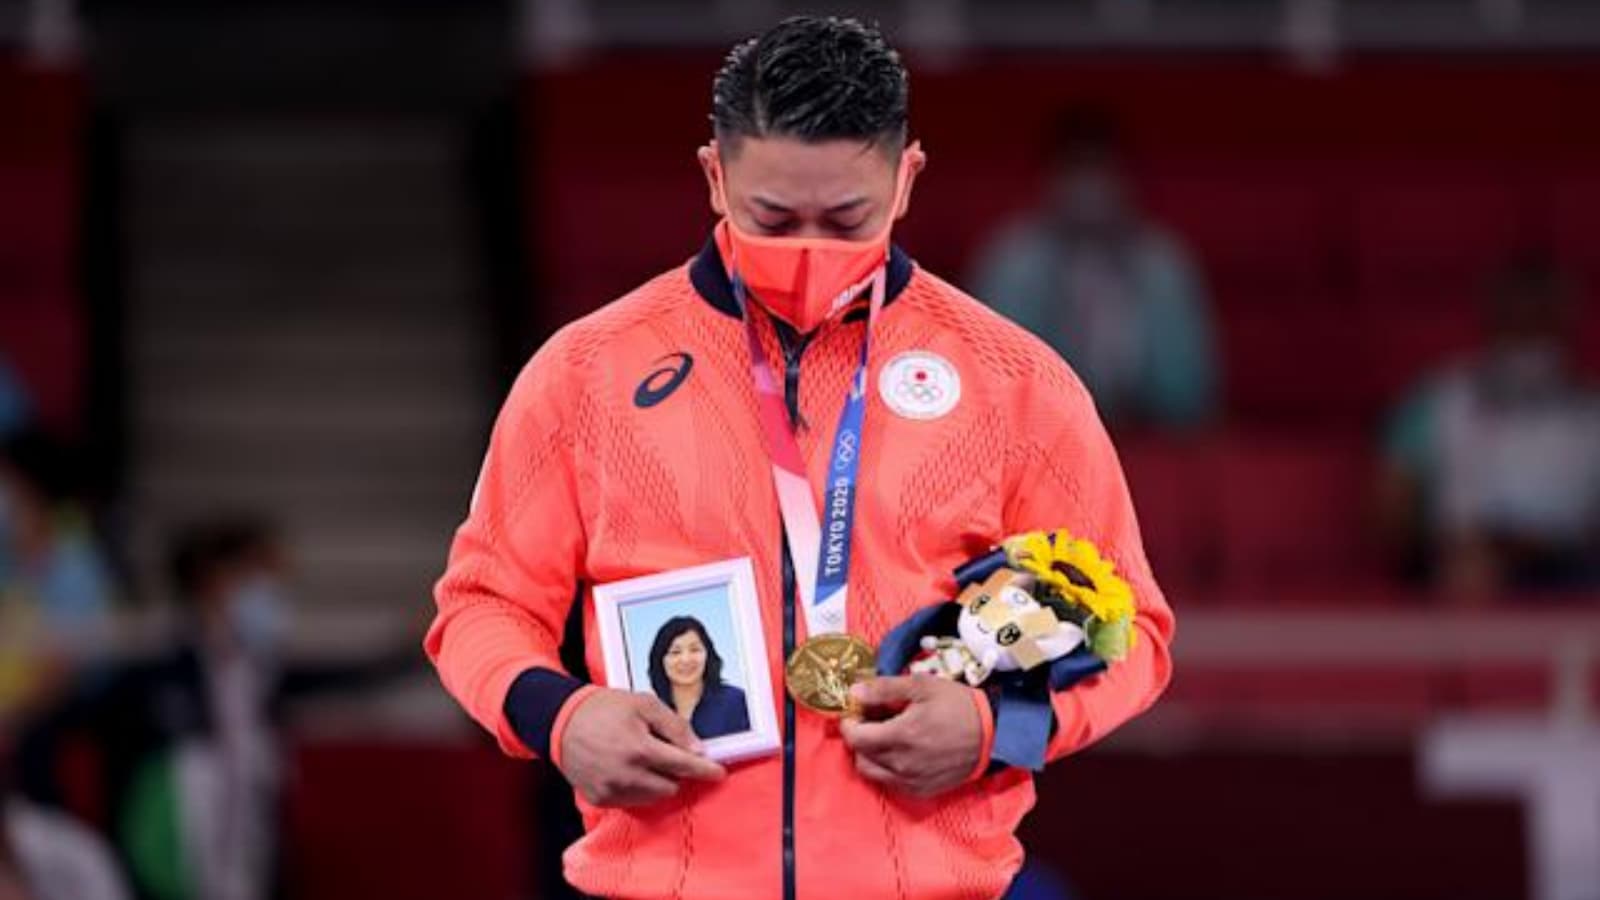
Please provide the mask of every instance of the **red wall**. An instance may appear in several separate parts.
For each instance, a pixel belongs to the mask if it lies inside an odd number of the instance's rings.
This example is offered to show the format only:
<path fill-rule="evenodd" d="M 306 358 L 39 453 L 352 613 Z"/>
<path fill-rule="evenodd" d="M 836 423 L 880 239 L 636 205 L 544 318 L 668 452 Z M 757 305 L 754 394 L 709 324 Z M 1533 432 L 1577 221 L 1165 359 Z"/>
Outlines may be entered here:
<path fill-rule="evenodd" d="M 1200 751 L 1159 757 L 1094 753 L 1057 763 L 1039 780 L 1040 802 L 1020 833 L 1029 852 L 1069 876 L 1085 897 L 1124 900 L 1210 900 L 1223 897 L 1241 900 L 1380 898 L 1503 900 L 1526 896 L 1521 808 L 1511 802 L 1432 802 L 1417 792 L 1414 760 L 1409 754 L 1388 752 L 1299 755 L 1285 752 L 1225 753 Z"/>
<path fill-rule="evenodd" d="M 312 744 L 298 752 L 287 803 L 285 858 L 289 895 L 310 900 L 321 898 L 381 897 L 398 900 L 452 897 L 515 900 L 530 896 L 533 861 L 543 851 L 531 808 L 535 790 L 559 786 L 559 776 L 546 766 L 512 761 L 488 747 L 358 742 Z"/>
<path fill-rule="evenodd" d="M 85 341 L 76 272 L 78 235 L 80 138 L 83 121 L 83 85 L 77 73 L 38 70 L 12 59 L 0 58 L 0 211 L 0 349 L 29 387 L 45 425 L 68 435 L 80 429 Z"/>
<path fill-rule="evenodd" d="M 1418 794 L 1413 757 L 1393 751 L 1315 755 L 1196 751 L 1168 756 L 1093 752 L 1056 764 L 1039 781 L 1040 801 L 1020 833 L 1031 856 L 1069 878 L 1087 898 L 1178 900 L 1374 897 L 1505 900 L 1523 896 L 1525 883 L 1521 809 L 1513 802 L 1435 802 Z M 499 900 L 539 896 L 528 875 L 537 854 L 556 852 L 529 809 L 535 781 L 540 791 L 561 789 L 548 767 L 500 759 L 491 749 L 361 744 L 315 744 L 302 749 L 291 799 L 289 857 L 292 895 L 310 900 L 371 896 L 391 899 L 465 897 Z"/>

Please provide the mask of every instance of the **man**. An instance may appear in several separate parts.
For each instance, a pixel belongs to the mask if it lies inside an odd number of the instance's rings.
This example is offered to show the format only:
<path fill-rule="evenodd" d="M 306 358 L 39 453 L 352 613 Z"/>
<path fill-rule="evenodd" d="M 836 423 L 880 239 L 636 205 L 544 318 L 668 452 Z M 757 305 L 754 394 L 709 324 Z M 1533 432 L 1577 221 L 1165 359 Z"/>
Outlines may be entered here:
<path fill-rule="evenodd" d="M 588 833 L 564 854 L 567 879 L 587 893 L 610 897 L 994 897 L 1004 891 L 1023 858 L 1012 832 L 1034 800 L 1030 772 L 989 765 L 995 725 L 983 692 L 931 677 L 885 677 L 854 686 L 862 718 L 837 720 L 800 707 L 777 686 L 782 752 L 724 768 L 701 756 L 688 725 L 656 697 L 581 684 L 562 671 L 558 645 L 575 596 L 588 608 L 591 585 L 743 555 L 754 560 L 773 685 L 795 645 L 844 631 L 872 644 L 916 610 L 954 592 L 953 568 L 1014 532 L 1062 526 L 1106 549 L 1138 594 L 1134 653 L 1093 682 L 1053 696 L 1052 759 L 1084 747 L 1151 704 L 1167 682 L 1172 617 L 1149 572 L 1117 459 L 1081 385 L 1046 346 L 916 265 L 887 239 L 925 159 L 907 140 L 907 74 L 879 32 L 850 19 L 793 18 L 733 50 L 713 85 L 714 142 L 698 151 L 719 224 L 696 259 L 557 333 L 525 368 L 500 415 L 471 505 L 436 593 L 440 612 L 424 643 L 446 686 L 511 755 L 549 757 L 576 788 Z M 818 561 L 818 509 L 843 536 L 848 584 L 826 585 Z M 862 489 L 851 503 L 820 505 L 824 469 L 853 464 Z M 603 672 L 593 615 L 584 620 L 588 669 Z"/>
<path fill-rule="evenodd" d="M 251 520 L 219 520 L 191 526 L 175 539 L 170 562 L 178 599 L 180 632 L 170 653 L 124 665 L 85 683 L 77 693 L 33 728 L 23 742 L 24 788 L 30 799 L 50 807 L 64 803 L 54 767 L 67 740 L 88 737 L 98 746 L 112 833 L 139 897 L 266 897 L 274 853 L 279 754 L 268 710 L 277 677 L 277 647 L 284 621 L 280 596 L 285 567 L 274 536 L 266 526 Z"/>
<path fill-rule="evenodd" d="M 0 728 L 47 702 L 74 671 L 94 665 L 107 648 L 115 583 L 75 490 L 76 467 L 70 450 L 41 432 L 29 429 L 0 440 Z"/>
<path fill-rule="evenodd" d="M 1047 341 L 1072 364 L 1089 388 L 1102 415 L 1111 421 L 1168 430 L 1188 429 L 1205 423 L 1216 414 L 1217 375 L 1210 314 L 1203 286 L 1178 238 L 1145 218 L 1135 204 L 1119 160 L 1119 141 L 1113 123 L 1102 114 L 1079 110 L 1062 117 L 1052 138 L 1050 182 L 1039 210 L 1004 231 L 982 252 L 973 281 L 974 289 L 995 308 Z"/>
<path fill-rule="evenodd" d="M 110 568 L 97 544 L 75 482 L 79 468 L 74 451 L 40 431 L 27 429 L 0 441 L 0 594 L 24 598 L 34 605 L 51 630 L 65 640 L 86 644 L 102 630 L 115 591 Z"/>
<path fill-rule="evenodd" d="M 1584 589 L 1600 583 L 1600 392 L 1583 378 L 1576 363 L 1573 341 L 1578 321 L 1577 293 L 1561 273 L 1542 261 L 1526 259 L 1497 277 L 1486 308 L 1487 346 L 1477 354 L 1427 378 L 1393 413 L 1385 439 L 1382 493 L 1391 546 L 1413 574 L 1427 575 L 1462 601 L 1482 598 L 1502 589 Z"/>
<path fill-rule="evenodd" d="M 319 691 L 358 686 L 415 669 L 415 648 L 366 663 L 288 668 L 281 657 L 288 627 L 290 566 L 274 528 L 251 517 L 226 517 L 200 522 L 182 529 L 173 540 L 169 561 L 180 615 L 173 648 L 153 658 L 129 662 L 82 685 L 80 691 L 33 728 L 23 741 L 24 793 L 45 807 L 65 805 L 55 769 L 67 740 L 88 737 L 98 751 L 109 824 L 136 895 L 142 898 L 204 897 L 219 900 L 248 900 L 279 895 L 279 813 L 283 760 L 278 723 L 286 703 Z"/>

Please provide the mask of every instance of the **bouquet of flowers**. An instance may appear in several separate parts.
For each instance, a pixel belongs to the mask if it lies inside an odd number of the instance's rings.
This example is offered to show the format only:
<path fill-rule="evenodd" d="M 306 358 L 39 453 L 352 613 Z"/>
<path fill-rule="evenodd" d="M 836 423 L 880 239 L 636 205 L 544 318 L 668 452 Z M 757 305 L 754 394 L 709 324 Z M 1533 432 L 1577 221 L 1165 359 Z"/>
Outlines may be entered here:
<path fill-rule="evenodd" d="M 1065 530 L 1026 533 L 1006 539 L 999 547 L 956 571 L 963 590 L 954 603 L 960 608 L 955 619 L 955 634 L 924 634 L 920 640 L 921 653 L 909 664 L 909 671 L 962 680 L 977 687 L 994 673 L 1025 672 L 1059 660 L 1082 648 L 1106 665 L 1124 659 L 1137 637 L 1132 626 L 1135 610 L 1131 589 L 1091 542 L 1075 538 Z"/>

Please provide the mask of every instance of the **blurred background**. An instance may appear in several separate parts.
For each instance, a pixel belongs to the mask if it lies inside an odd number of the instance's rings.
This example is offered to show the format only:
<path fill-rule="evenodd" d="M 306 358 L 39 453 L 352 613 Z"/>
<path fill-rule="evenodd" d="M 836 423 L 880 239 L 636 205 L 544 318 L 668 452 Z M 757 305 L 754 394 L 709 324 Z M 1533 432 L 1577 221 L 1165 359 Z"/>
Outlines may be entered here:
<path fill-rule="evenodd" d="M 921 264 L 975 292 L 1056 344 L 1085 377 L 1116 434 L 1153 562 L 1180 619 L 1176 681 L 1152 714 L 1040 778 L 1041 808 L 1023 827 L 1042 895 L 1099 898 L 1600 898 L 1600 603 L 1600 60 L 1600 5 L 1586 0 L 958 0 L 801 4 L 778 0 L 457 0 L 0 0 L 0 792 L 0 898 L 561 897 L 558 855 L 575 828 L 563 782 L 546 767 L 504 761 L 444 696 L 420 659 L 432 588 L 510 376 L 549 332 L 694 253 L 712 222 L 692 151 L 708 136 L 709 79 L 730 44 L 794 12 L 842 12 L 881 22 L 912 65 L 912 123 L 932 163 L 897 238 Z"/>

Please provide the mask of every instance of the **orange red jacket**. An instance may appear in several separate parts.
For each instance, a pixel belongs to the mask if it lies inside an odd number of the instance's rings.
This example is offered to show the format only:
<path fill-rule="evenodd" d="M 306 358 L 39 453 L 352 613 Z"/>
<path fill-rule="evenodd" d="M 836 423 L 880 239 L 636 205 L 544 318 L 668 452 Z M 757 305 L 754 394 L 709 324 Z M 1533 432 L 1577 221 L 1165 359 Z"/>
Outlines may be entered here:
<path fill-rule="evenodd" d="M 860 778 L 832 720 L 785 708 L 782 667 L 787 648 L 804 636 L 757 412 L 745 338 L 715 239 L 699 256 L 560 331 L 527 363 L 500 412 L 471 506 L 436 590 L 438 613 L 424 643 L 447 688 L 512 756 L 559 755 L 561 730 L 589 691 L 564 671 L 557 651 L 574 601 L 589 605 L 591 585 L 738 556 L 755 562 L 773 696 L 785 728 L 783 753 L 733 765 L 722 783 L 689 783 L 672 799 L 645 808 L 599 809 L 579 801 L 587 834 L 565 852 L 565 875 L 584 892 L 609 897 L 667 898 L 825 897 L 970 898 L 999 896 L 1022 862 L 1015 829 L 1035 800 L 1030 772 L 979 768 L 968 782 L 931 800 L 900 795 Z M 1055 725 L 1047 756 L 1058 759 L 1092 743 L 1152 704 L 1169 680 L 1173 616 L 1148 567 L 1121 466 L 1089 396 L 1065 363 L 1041 341 L 915 264 L 896 248 L 891 254 L 888 302 L 873 335 L 848 608 L 851 631 L 874 642 L 916 609 L 954 594 L 953 568 L 1015 532 L 1063 527 L 1096 543 L 1126 576 L 1136 596 L 1138 638 L 1130 657 L 1102 675 L 1052 696 Z M 819 503 L 832 432 L 857 362 L 866 317 L 859 311 L 827 323 L 806 340 L 757 317 L 770 360 L 787 362 L 788 398 Z M 884 367 L 908 351 L 935 355 L 959 378 L 959 401 L 931 419 L 904 415 L 885 399 Z M 591 606 L 584 618 L 586 667 L 598 684 L 606 677 Z"/>

